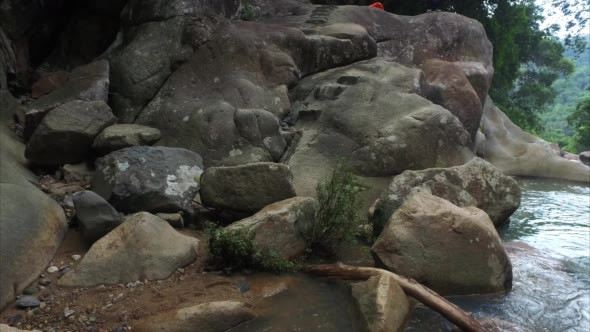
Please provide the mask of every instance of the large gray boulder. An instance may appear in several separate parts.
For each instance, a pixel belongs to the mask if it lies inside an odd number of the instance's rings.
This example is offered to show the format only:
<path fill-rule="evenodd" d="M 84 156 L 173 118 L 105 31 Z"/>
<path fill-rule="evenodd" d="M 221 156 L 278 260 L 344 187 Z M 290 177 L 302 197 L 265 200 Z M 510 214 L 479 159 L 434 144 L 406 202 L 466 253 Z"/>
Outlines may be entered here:
<path fill-rule="evenodd" d="M 143 24 L 126 32 L 126 39 L 111 52 L 113 100 L 114 112 L 124 121 L 152 126 L 162 130 L 162 145 L 186 148 L 197 152 L 203 156 L 206 166 L 232 165 L 258 161 L 278 161 L 285 146 L 278 129 L 278 120 L 287 113 L 290 106 L 287 86 L 297 81 L 301 76 L 374 56 L 376 52 L 376 43 L 363 28 L 355 24 L 337 23 L 304 32 L 280 20 L 260 22 L 228 21 L 222 18 L 203 17 L 198 6 L 162 22 L 158 17 L 170 14 L 145 15 L 146 19 L 139 19 Z M 250 3 L 258 14 L 276 18 L 278 13 L 295 15 L 293 25 L 304 28 L 306 16 L 314 7 L 298 1 L 284 1 L 270 2 L 259 1 Z M 139 12 L 151 11 L 150 4 L 141 9 L 129 10 L 136 19 Z M 231 7 L 220 3 L 213 9 L 222 12 Z M 175 7 L 158 7 L 161 12 L 175 11 Z M 265 121 L 256 125 L 254 116 Z M 244 112 L 251 120 L 241 121 Z M 222 131 L 225 135 L 214 135 Z"/>
<path fill-rule="evenodd" d="M 65 215 L 60 205 L 33 185 L 37 178 L 25 167 L 24 152 L 24 146 L 16 136 L 8 130 L 7 121 L 11 115 L 9 111 L 18 106 L 17 101 L 6 91 L 0 91 L 0 149 L 0 292 L 0 310 L 4 308 L 42 273 L 61 244 L 68 228 Z"/>
<path fill-rule="evenodd" d="M 76 213 L 76 217 L 78 220 L 83 236 L 87 242 L 91 244 L 102 237 L 121 224 L 123 219 L 119 214 L 109 203 L 96 193 L 86 190 L 73 195 L 72 199 Z"/>
<path fill-rule="evenodd" d="M 28 142 L 25 156 L 34 163 L 52 165 L 74 164 L 84 161 L 92 151 L 92 144 L 96 136 L 105 128 L 115 123 L 117 120 L 106 103 L 102 101 L 89 102 L 81 101 L 73 101 L 62 105 L 50 111 L 43 119 Z"/>
<path fill-rule="evenodd" d="M 76 266 L 59 280 L 59 284 L 63 286 L 84 287 L 125 283 L 148 279 L 153 280 L 165 279 L 178 269 L 192 263 L 200 257 L 199 243 L 197 239 L 180 234 L 166 222 L 151 214 L 142 212 L 130 216 L 119 226 L 95 243 Z"/>
<path fill-rule="evenodd" d="M 445 295 L 476 294 L 503 292 L 511 289 L 512 281 L 512 268 L 511 263 L 492 222 L 484 211 L 474 207 L 461 208 L 443 199 L 424 192 L 419 192 L 408 198 L 389 220 L 380 236 L 372 247 L 372 251 L 381 264 L 390 270 L 406 277 L 412 278 L 439 293 Z"/>
<path fill-rule="evenodd" d="M 390 176 L 398 174 L 408 169 L 423 169 L 433 167 L 446 167 L 464 164 L 473 157 L 471 137 L 458 119 L 446 109 L 432 103 L 423 97 L 427 92 L 427 84 L 421 71 L 377 58 L 348 66 L 323 72 L 303 79 L 292 92 L 293 99 L 301 102 L 296 126 L 303 134 L 287 161 L 293 171 L 298 195 L 314 196 L 316 182 L 328 176 L 334 167 L 343 160 L 347 161 L 357 175 L 374 178 L 379 177 L 388 182 Z"/>
<path fill-rule="evenodd" d="M 551 148 L 551 144 L 535 136 L 524 131 L 516 125 L 488 98 L 485 104 L 483 116 L 476 144 L 476 151 L 478 155 L 491 163 L 507 175 L 543 177 L 563 179 L 590 183 L 590 167 L 579 160 L 568 160 L 557 153 Z"/>
<path fill-rule="evenodd" d="M 394 279 L 385 275 L 371 277 L 367 281 L 360 283 L 352 284 L 352 296 L 357 307 L 361 314 L 362 320 L 365 326 L 365 330 L 371 332 L 396 332 L 403 331 L 403 327 L 409 316 L 411 309 L 411 305 L 409 300 L 404 292 Z"/>
<path fill-rule="evenodd" d="M 489 163 L 479 158 L 475 158 L 464 165 L 447 168 L 435 168 L 418 171 L 407 171 L 395 177 L 387 189 L 374 204 L 371 219 L 372 223 L 378 232 L 411 194 L 418 192 L 425 192 L 442 198 L 458 206 L 463 207 L 474 206 L 486 212 L 495 225 L 499 225 L 505 222 L 520 205 L 521 192 L 517 182 L 504 174 Z"/>
<path fill-rule="evenodd" d="M 283 164 L 271 163 L 253 163 L 245 165 L 226 167 L 210 167 L 203 174 L 201 178 L 201 187 L 200 195 L 202 203 L 206 206 L 238 212 L 256 212 L 270 204 L 296 196 L 295 190 L 293 186 L 293 176 L 289 167 Z"/>
<path fill-rule="evenodd" d="M 101 153 L 107 153 L 129 147 L 134 146 L 147 145 L 151 145 L 161 138 L 161 134 L 158 129 L 134 124 L 117 124 L 105 128 L 95 139 L 92 145 L 93 148 Z"/>
<path fill-rule="evenodd" d="M 170 312 L 161 313 L 145 321 L 139 323 L 132 329 L 144 332 L 157 332 L 161 331 L 178 332 L 191 332 L 195 331 L 204 332 L 222 332 L 230 330 L 234 327 L 251 320 L 257 317 L 249 305 L 243 302 L 233 301 L 219 301 L 217 302 L 208 302 L 180 309 Z"/>
<path fill-rule="evenodd" d="M 269 249 L 288 259 L 297 257 L 303 254 L 307 246 L 305 235 L 311 226 L 315 221 L 318 205 L 317 201 L 313 198 L 301 197 L 295 197 L 289 199 L 274 203 L 264 208 L 253 216 L 236 222 L 226 227 L 229 230 L 242 230 L 254 233 L 254 243 L 258 249 Z"/>
<path fill-rule="evenodd" d="M 88 101 L 102 101 L 106 103 L 108 99 L 109 83 L 109 63 L 105 60 L 101 60 L 74 69 L 70 74 L 67 82 L 63 87 L 52 92 L 34 101 L 26 107 L 19 109 L 18 116 L 21 123 L 24 127 L 24 137 L 26 141 L 32 136 L 35 130 L 47 113 L 49 111 L 61 105 L 75 100 Z"/>
<path fill-rule="evenodd" d="M 184 211 L 190 214 L 194 212 L 192 202 L 199 190 L 198 178 L 202 172 L 202 160 L 198 154 L 184 149 L 163 147 L 136 146 L 112 152 L 96 161 L 96 171 L 91 183 L 93 191 L 107 200 L 119 211 L 129 213 L 143 211 L 154 212 L 173 212 Z"/>

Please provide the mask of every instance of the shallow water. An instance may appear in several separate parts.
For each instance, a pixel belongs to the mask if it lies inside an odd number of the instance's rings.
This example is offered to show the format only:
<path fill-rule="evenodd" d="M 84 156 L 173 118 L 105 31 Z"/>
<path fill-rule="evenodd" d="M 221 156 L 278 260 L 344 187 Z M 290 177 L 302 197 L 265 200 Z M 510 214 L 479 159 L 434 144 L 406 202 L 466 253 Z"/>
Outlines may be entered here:
<path fill-rule="evenodd" d="M 532 331 L 590 331 L 590 187 L 573 183 L 536 179 L 519 180 L 523 194 L 521 206 L 513 215 L 509 224 L 498 229 L 512 261 L 514 278 L 512 291 L 506 295 L 498 296 L 453 298 L 451 300 L 478 317 L 495 317 Z M 417 307 L 406 331 L 449 331 L 451 327 L 435 313 L 425 307 Z"/>
<path fill-rule="evenodd" d="M 512 217 L 509 225 L 501 227 L 499 231 L 512 260 L 514 277 L 512 292 L 505 295 L 458 297 L 449 299 L 479 318 L 494 317 L 533 331 L 590 331 L 590 187 L 552 180 L 528 180 L 519 180 L 523 193 L 521 206 Z M 299 276 L 287 291 L 272 298 L 261 317 L 234 330 L 236 331 L 359 331 L 350 296 L 350 289 L 342 284 Z M 417 306 L 405 331 L 450 331 L 453 327 L 437 314 L 426 307 Z"/>

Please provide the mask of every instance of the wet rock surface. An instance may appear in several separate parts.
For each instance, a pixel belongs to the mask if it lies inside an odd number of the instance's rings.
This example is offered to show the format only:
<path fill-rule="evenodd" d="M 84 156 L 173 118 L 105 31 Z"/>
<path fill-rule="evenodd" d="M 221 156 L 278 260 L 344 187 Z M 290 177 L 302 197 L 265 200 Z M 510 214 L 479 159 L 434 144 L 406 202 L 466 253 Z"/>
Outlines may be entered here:
<path fill-rule="evenodd" d="M 221 301 L 200 304 L 195 306 L 179 309 L 174 312 L 161 314 L 146 322 L 138 324 L 137 328 L 141 331 L 161 331 L 188 332 L 197 330 L 208 332 L 217 332 L 226 331 L 236 326 L 255 318 L 256 316 L 246 303 L 233 301 Z"/>

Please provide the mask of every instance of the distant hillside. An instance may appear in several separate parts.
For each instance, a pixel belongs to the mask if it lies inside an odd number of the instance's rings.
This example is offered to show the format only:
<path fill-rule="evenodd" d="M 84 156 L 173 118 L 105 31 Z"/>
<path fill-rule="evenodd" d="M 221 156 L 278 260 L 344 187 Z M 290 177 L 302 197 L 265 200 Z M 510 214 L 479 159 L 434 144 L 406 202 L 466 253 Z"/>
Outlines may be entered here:
<path fill-rule="evenodd" d="M 571 139 L 574 134 L 574 129 L 568 123 L 567 118 L 574 110 L 578 102 L 586 95 L 590 95 L 590 46 L 582 54 L 576 55 L 573 51 L 569 50 L 565 52 L 565 56 L 573 60 L 576 64 L 575 71 L 569 76 L 558 80 L 552 85 L 558 93 L 553 105 L 549 111 L 540 115 L 544 132 L 540 134 L 544 139 L 559 143 L 560 147 L 568 151 L 576 153 L 574 146 Z"/>

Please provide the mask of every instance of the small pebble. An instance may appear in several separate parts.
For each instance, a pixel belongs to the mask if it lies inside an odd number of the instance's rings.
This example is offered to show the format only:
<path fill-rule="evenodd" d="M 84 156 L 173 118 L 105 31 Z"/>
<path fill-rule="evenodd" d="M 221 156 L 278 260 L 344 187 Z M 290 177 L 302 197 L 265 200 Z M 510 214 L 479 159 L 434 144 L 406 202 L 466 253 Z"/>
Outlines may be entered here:
<path fill-rule="evenodd" d="M 41 302 L 35 297 L 34 296 L 30 296 L 26 295 L 28 296 L 21 296 L 21 297 L 17 299 L 16 304 L 17 306 L 22 308 L 37 307 L 39 306 Z"/>
<path fill-rule="evenodd" d="M 39 306 L 40 309 L 44 309 L 47 305 L 45 302 L 41 302 Z"/>
<path fill-rule="evenodd" d="M 182 268 L 178 268 L 177 271 L 182 274 L 184 274 L 185 270 Z"/>
<path fill-rule="evenodd" d="M 46 286 L 52 283 L 52 280 L 48 278 L 42 278 L 39 280 L 39 284 L 42 286 Z"/>
<path fill-rule="evenodd" d="M 56 266 L 51 266 L 47 268 L 47 272 L 50 273 L 54 273 L 59 271 L 59 268 Z"/>
<path fill-rule="evenodd" d="M 244 293 L 250 290 L 250 286 L 248 282 L 245 280 L 241 280 L 237 282 L 237 287 L 241 293 Z"/>
<path fill-rule="evenodd" d="M 75 313 L 75 311 L 68 308 L 67 307 L 64 311 L 64 317 L 67 318 L 71 316 Z"/>
<path fill-rule="evenodd" d="M 81 255 L 72 255 L 71 257 L 74 261 L 78 261 L 81 257 Z"/>

